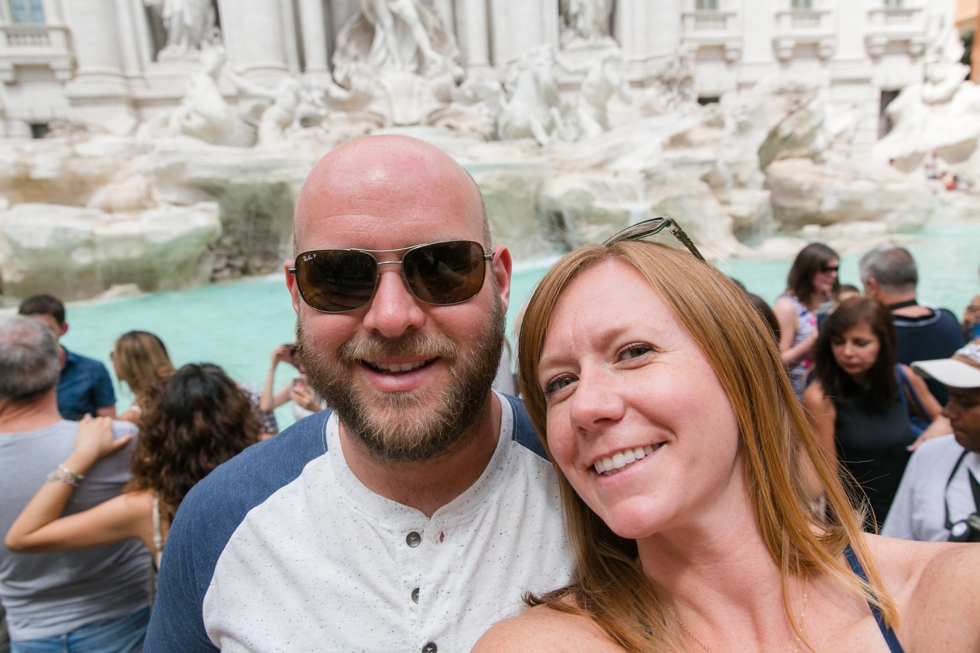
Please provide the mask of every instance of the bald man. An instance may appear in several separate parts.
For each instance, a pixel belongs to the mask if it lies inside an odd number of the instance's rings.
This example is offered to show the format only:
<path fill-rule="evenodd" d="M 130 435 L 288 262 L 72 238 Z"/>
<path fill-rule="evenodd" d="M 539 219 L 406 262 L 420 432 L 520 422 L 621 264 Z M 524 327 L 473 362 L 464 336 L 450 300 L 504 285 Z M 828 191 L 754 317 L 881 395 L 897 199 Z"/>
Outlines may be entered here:
<path fill-rule="evenodd" d="M 144 651 L 151 653 L 198 651 L 468 651 L 489 625 L 521 610 L 524 592 L 543 593 L 569 583 L 573 561 L 564 539 L 557 481 L 519 400 L 491 391 L 502 346 L 512 261 L 504 245 L 492 246 L 480 192 L 468 174 L 441 150 L 407 137 L 379 136 L 356 139 L 331 151 L 311 172 L 297 199 L 294 218 L 295 260 L 285 262 L 286 282 L 296 314 L 298 347 L 311 384 L 333 409 L 310 417 L 218 468 L 188 494 L 178 512 L 165 547 L 157 597 Z"/>

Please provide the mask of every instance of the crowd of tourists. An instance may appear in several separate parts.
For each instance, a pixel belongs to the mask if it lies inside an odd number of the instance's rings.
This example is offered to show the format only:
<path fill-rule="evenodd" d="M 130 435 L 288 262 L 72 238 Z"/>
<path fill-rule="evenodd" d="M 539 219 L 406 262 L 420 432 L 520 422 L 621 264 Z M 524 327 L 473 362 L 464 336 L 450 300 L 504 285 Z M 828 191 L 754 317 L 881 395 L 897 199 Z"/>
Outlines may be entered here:
<path fill-rule="evenodd" d="M 286 285 L 297 314 L 297 341 L 274 348 L 263 389 L 233 380 L 218 366 L 202 362 L 175 367 L 161 338 L 139 330 L 120 335 L 110 356 L 115 374 L 135 398 L 121 415 L 107 368 L 59 344 L 68 327 L 63 303 L 49 294 L 24 299 L 16 316 L 0 318 L 0 595 L 9 638 L 0 651 L 88 653 L 243 651 L 775 651 L 980 651 L 980 346 L 980 296 L 958 320 L 950 311 L 918 304 L 916 261 L 900 246 L 877 247 L 859 261 L 862 288 L 838 284 L 839 255 L 823 243 L 810 244 L 793 261 L 785 293 L 771 307 L 710 265 L 675 221 L 662 217 L 633 225 L 604 242 L 577 248 L 548 271 L 523 309 L 517 330 L 515 381 L 504 331 L 512 264 L 506 244 L 492 244 L 481 194 L 470 176 L 442 151 L 409 137 L 375 136 L 352 140 L 321 159 L 298 194 L 294 221 L 295 259 L 287 263 Z M 273 411 L 289 401 L 298 421 L 280 433 Z M 297 370 L 288 384 L 274 384 L 281 363 Z M 672 233 L 676 247 L 649 240 Z"/>

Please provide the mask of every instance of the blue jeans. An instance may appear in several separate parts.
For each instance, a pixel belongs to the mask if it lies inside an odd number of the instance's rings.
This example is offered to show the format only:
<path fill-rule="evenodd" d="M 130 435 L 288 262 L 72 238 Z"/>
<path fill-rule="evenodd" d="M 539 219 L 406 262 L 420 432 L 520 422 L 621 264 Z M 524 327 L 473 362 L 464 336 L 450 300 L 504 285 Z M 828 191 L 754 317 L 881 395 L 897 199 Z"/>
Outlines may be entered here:
<path fill-rule="evenodd" d="M 140 653 L 143 643 L 149 619 L 150 608 L 144 609 L 120 618 L 89 623 L 67 634 L 42 639 L 19 641 L 11 641 L 11 653 Z"/>

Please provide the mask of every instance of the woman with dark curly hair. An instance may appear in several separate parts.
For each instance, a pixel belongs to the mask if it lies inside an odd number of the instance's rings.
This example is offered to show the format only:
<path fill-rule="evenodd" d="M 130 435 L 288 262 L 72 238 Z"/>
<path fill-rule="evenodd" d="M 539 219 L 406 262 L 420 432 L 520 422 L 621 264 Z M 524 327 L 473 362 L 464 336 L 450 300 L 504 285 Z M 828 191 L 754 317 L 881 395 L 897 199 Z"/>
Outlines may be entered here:
<path fill-rule="evenodd" d="M 7 534 L 5 544 L 11 551 L 31 553 L 62 551 L 105 545 L 132 538 L 140 539 L 153 553 L 158 567 L 169 526 L 182 500 L 189 490 L 215 468 L 258 440 L 260 426 L 249 399 L 217 365 L 191 364 L 183 367 L 149 394 L 131 465 L 134 476 L 123 494 L 86 511 L 61 517 L 73 490 L 96 461 L 126 445 L 131 438 L 112 439 L 111 419 L 105 418 L 84 421 L 79 430 L 74 451 L 25 508 Z"/>

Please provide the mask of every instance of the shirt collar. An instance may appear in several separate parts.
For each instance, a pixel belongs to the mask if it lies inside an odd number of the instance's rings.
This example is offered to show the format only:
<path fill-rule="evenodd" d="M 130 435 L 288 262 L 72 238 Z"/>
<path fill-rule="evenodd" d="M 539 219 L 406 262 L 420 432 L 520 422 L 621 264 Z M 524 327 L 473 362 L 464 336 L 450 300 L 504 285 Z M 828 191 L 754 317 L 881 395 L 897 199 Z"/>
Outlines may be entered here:
<path fill-rule="evenodd" d="M 71 365 L 76 364 L 80 360 L 80 356 L 70 351 L 66 348 L 61 346 L 65 353 L 65 362 L 62 368 L 63 370 Z"/>
<path fill-rule="evenodd" d="M 430 521 L 422 512 L 376 494 L 367 488 L 351 471 L 344 456 L 339 435 L 339 419 L 336 412 L 331 413 L 326 426 L 326 435 L 329 453 L 328 458 L 339 486 L 346 499 L 354 503 L 363 515 L 371 516 L 387 527 L 399 528 L 403 519 L 407 524 L 430 523 L 450 524 L 466 519 L 470 512 L 482 509 L 483 501 L 494 492 L 497 486 L 510 472 L 507 465 L 508 455 L 513 439 L 514 419 L 512 406 L 504 396 L 495 392 L 501 405 L 501 422 L 496 449 L 484 471 L 475 483 L 452 501 L 435 512 Z"/>

